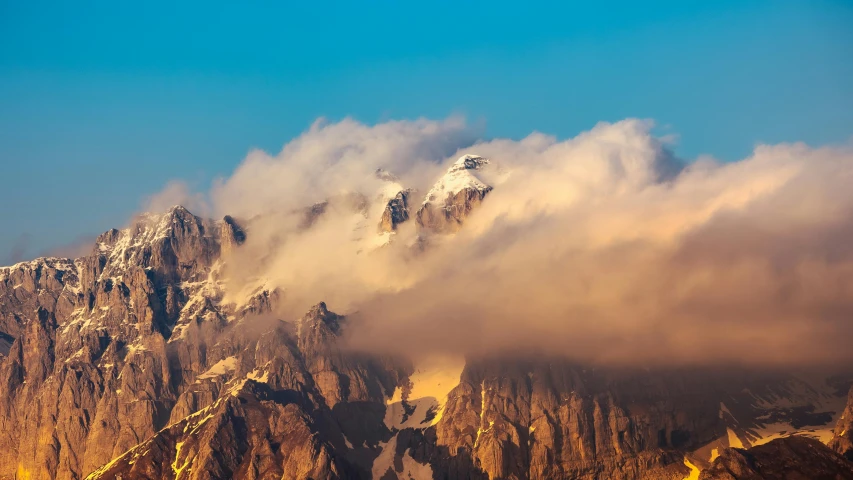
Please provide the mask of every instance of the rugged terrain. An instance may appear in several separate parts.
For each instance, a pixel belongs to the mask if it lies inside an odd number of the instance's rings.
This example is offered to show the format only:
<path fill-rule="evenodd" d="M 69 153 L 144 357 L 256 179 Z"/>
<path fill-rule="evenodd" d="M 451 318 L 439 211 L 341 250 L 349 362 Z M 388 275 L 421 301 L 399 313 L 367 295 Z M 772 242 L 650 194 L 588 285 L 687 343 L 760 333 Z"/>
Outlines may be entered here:
<path fill-rule="evenodd" d="M 229 295 L 226 279 L 231 257 L 252 235 L 251 222 L 227 217 L 216 221 L 199 217 L 179 205 L 164 213 L 142 214 L 125 229 L 102 233 L 88 255 L 77 259 L 43 258 L 0 269 L 0 479 L 93 479 L 330 478 L 683 479 L 706 469 L 706 478 L 778 478 L 709 476 L 757 464 L 734 447 L 748 447 L 794 435 L 818 438 L 777 441 L 749 450 L 764 473 L 776 457 L 804 458 L 814 451 L 831 463 L 852 453 L 847 430 L 853 417 L 853 391 L 848 402 L 849 377 L 797 372 L 754 372 L 731 368 L 595 368 L 559 358 L 527 355 L 445 359 L 433 364 L 412 364 L 409 359 L 353 352 L 344 345 L 346 331 L 360 327 L 318 299 L 298 320 L 278 318 L 276 306 L 285 293 L 261 282 L 241 295 Z M 375 229 L 379 247 L 404 223 L 414 221 L 422 235 L 448 235 L 459 230 L 494 188 L 476 177 L 489 160 L 468 154 L 456 162 L 422 199 L 384 172 L 376 172 L 389 182 L 381 218 L 370 218 L 364 195 L 353 194 L 306 207 L 300 228 L 308 229 L 332 207 L 352 210 Z M 839 454 L 825 454 L 818 439 Z"/>
<path fill-rule="evenodd" d="M 725 449 L 709 468 L 701 473 L 699 480 L 837 480 L 853 478 L 853 464 L 816 440 L 799 436 L 792 436 L 774 440 L 768 443 L 745 450 L 730 448 Z"/>

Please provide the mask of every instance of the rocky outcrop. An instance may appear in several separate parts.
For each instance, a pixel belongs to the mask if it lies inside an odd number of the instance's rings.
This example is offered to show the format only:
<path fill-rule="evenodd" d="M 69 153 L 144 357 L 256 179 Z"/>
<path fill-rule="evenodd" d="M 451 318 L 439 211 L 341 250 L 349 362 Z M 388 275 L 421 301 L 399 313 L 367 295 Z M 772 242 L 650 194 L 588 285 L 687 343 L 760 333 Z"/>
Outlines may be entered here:
<path fill-rule="evenodd" d="M 729 448 L 723 450 L 709 468 L 700 474 L 699 480 L 841 480 L 853 478 L 853 464 L 825 445 L 814 439 L 798 436 L 792 436 L 775 440 L 746 450 Z"/>
<path fill-rule="evenodd" d="M 237 247 L 243 244 L 246 239 L 246 234 L 242 226 L 241 227 L 233 217 L 226 215 L 223 219 L 223 224 L 220 230 L 221 233 L 219 241 L 222 252 L 222 256 L 227 256 Z"/>
<path fill-rule="evenodd" d="M 848 396 L 848 400 L 846 406 L 835 427 L 834 431 L 834 435 L 828 446 L 838 453 L 842 455 L 849 460 L 853 462 L 853 387 L 851 387 Z"/>

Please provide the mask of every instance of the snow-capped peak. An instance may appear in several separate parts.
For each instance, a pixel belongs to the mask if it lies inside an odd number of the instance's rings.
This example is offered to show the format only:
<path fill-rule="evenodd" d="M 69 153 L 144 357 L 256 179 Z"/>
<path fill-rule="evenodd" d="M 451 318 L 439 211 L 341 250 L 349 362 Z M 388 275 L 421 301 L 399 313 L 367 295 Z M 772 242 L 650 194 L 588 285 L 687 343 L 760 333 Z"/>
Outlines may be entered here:
<path fill-rule="evenodd" d="M 468 154 L 459 158 L 450 166 L 446 172 L 434 185 L 427 194 L 423 203 L 426 204 L 435 201 L 440 201 L 446 199 L 448 195 L 453 195 L 465 189 L 475 189 L 479 191 L 485 191 L 490 189 L 491 187 L 478 178 L 473 172 L 479 170 L 484 166 L 490 163 L 488 159 L 475 155 Z"/>
<path fill-rule="evenodd" d="M 447 172 L 451 172 L 462 169 L 469 170 L 476 170 L 490 163 L 488 159 L 475 155 L 468 154 L 458 158 Z"/>

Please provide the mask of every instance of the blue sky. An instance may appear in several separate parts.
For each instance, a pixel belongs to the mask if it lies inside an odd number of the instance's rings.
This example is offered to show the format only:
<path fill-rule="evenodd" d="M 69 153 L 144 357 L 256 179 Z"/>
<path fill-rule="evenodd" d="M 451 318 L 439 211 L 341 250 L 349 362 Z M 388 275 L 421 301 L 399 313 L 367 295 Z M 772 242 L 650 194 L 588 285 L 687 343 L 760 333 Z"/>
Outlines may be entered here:
<path fill-rule="evenodd" d="M 635 117 L 656 119 L 660 133 L 678 133 L 677 153 L 687 160 L 706 153 L 727 161 L 745 157 L 757 142 L 804 141 L 813 145 L 849 142 L 853 134 L 853 1 L 653 2 L 323 2 L 143 2 L 0 2 L 0 211 L 0 263 L 31 257 L 124 223 L 143 198 L 176 177 L 204 190 L 215 177 L 229 174 L 251 147 L 277 151 L 321 115 L 334 120 L 350 115 L 364 122 L 460 114 L 485 123 L 487 136 L 522 137 L 534 130 L 569 138 L 601 121 Z"/>

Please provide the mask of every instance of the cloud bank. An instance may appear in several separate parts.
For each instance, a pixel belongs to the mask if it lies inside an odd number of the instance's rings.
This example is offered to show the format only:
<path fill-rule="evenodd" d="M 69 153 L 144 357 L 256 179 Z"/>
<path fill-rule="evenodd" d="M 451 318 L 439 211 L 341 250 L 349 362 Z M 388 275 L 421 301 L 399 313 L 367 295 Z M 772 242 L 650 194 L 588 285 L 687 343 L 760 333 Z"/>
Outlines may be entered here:
<path fill-rule="evenodd" d="M 213 212 L 233 215 L 247 223 L 248 241 L 230 258 L 230 294 L 235 300 L 261 286 L 280 288 L 283 293 L 282 318 L 296 318 L 312 304 L 325 300 L 331 309 L 351 313 L 350 339 L 354 347 L 396 353 L 450 353 L 485 354 L 531 350 L 596 362 L 653 364 L 657 363 L 836 364 L 853 361 L 853 149 L 846 147 L 813 148 L 802 144 L 760 146 L 746 159 L 726 164 L 703 158 L 686 164 L 673 157 L 665 142 L 651 135 L 652 123 L 638 120 L 605 123 L 565 141 L 537 133 L 520 140 L 484 140 L 460 118 L 441 121 L 398 121 L 369 126 L 350 120 L 329 124 L 318 122 L 274 156 L 253 151 L 229 178 L 221 180 L 208 195 Z M 463 154 L 478 154 L 492 160 L 484 179 L 495 187 L 455 235 L 435 236 L 421 249 L 414 219 L 402 224 L 386 246 L 376 228 L 384 205 L 398 187 L 414 188 L 412 209 L 419 207 L 423 195 L 454 159 Z M 307 227 L 305 208 L 328 200 L 323 214 Z M 397 175 L 395 184 L 376 177 L 380 168 Z M 171 193 L 196 198 L 173 185 Z"/>

